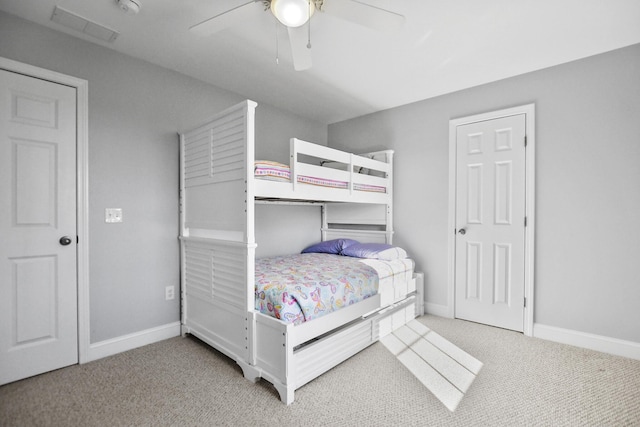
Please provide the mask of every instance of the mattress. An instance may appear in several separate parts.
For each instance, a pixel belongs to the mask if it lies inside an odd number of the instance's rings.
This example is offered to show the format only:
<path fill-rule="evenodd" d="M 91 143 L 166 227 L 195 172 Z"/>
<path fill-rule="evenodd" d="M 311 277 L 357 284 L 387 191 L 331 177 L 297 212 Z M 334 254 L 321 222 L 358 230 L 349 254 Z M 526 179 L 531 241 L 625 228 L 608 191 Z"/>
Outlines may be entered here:
<path fill-rule="evenodd" d="M 381 305 L 385 306 L 405 298 L 407 294 L 415 291 L 415 284 L 413 284 L 414 288 L 408 288 L 412 282 L 415 264 L 413 260 L 408 258 L 402 259 L 387 260 L 373 259 L 360 259 L 359 261 L 375 269 L 379 277 L 378 293 L 381 295 Z"/>
<path fill-rule="evenodd" d="M 255 161 L 255 178 L 283 182 L 291 182 L 291 176 L 290 167 L 281 163 L 269 161 Z M 344 181 L 302 175 L 298 175 L 297 181 L 301 183 L 333 188 L 348 189 L 348 182 Z M 386 193 L 386 187 L 364 184 L 354 183 L 354 190 L 363 191 Z"/>
<path fill-rule="evenodd" d="M 316 253 L 299 254 L 256 259 L 255 283 L 255 306 L 257 311 L 289 323 L 298 324 L 320 317 L 375 295 L 380 291 L 393 295 L 397 285 L 402 284 L 406 287 L 406 282 L 413 276 L 413 261 L 409 259 L 401 259 L 390 261 L 363 259 L 339 255 Z"/>

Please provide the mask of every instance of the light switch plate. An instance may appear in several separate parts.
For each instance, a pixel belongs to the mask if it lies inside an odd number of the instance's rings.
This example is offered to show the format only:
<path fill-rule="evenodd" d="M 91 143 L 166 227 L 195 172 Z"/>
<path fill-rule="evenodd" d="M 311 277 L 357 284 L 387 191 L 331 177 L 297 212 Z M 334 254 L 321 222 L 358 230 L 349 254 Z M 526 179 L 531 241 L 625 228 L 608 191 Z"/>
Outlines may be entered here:
<path fill-rule="evenodd" d="M 108 223 L 119 223 L 123 222 L 122 208 L 106 208 L 105 211 L 105 222 Z"/>

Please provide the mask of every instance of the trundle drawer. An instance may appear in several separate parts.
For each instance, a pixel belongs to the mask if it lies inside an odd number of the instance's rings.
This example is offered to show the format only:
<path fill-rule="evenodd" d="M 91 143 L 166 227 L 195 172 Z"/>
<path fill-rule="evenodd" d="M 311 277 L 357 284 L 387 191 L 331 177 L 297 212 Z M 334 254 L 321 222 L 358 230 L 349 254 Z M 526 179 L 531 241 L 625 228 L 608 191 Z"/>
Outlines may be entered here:
<path fill-rule="evenodd" d="M 297 388 L 301 386 L 362 350 L 374 342 L 373 325 L 372 320 L 368 318 L 353 323 L 309 344 L 294 352 L 295 387 Z"/>

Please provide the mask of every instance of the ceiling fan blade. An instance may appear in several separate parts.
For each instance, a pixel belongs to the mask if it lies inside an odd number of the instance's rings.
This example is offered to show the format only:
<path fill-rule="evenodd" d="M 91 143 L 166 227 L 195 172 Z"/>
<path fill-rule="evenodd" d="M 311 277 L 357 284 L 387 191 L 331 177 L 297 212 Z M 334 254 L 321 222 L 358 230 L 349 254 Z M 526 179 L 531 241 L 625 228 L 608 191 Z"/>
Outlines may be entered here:
<path fill-rule="evenodd" d="M 255 4 L 257 0 L 252 0 L 205 20 L 190 27 L 190 31 L 197 35 L 204 36 L 213 34 L 223 30 L 233 25 L 240 23 L 252 13 L 252 8 L 248 6 Z"/>
<path fill-rule="evenodd" d="M 372 29 L 387 32 L 397 30 L 403 26 L 406 18 L 402 15 L 355 0 L 331 0 L 324 3 L 321 10 L 338 18 L 346 20 Z"/>
<path fill-rule="evenodd" d="M 311 68 L 312 64 L 311 50 L 307 47 L 308 41 L 308 32 L 306 25 L 294 28 L 290 27 L 287 27 L 294 66 L 295 71 L 302 71 Z"/>

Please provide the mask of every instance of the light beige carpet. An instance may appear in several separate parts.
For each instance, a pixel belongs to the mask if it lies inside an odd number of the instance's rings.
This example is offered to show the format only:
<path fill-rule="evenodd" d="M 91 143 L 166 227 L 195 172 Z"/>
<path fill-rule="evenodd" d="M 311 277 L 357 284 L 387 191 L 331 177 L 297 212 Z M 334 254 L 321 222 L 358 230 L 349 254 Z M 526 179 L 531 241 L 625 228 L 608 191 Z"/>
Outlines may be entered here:
<path fill-rule="evenodd" d="M 74 366 L 0 387 L 0 426 L 192 426 L 224 425 L 233 426 L 277 425 L 282 426 L 380 426 L 399 425 L 432 426 L 640 426 L 640 361 L 623 358 L 526 337 L 520 334 L 463 321 L 424 316 L 417 321 L 484 364 L 453 413 L 381 343 L 376 343 L 295 392 L 295 403 L 289 406 L 282 405 L 274 388 L 264 380 L 255 385 L 243 378 L 237 365 L 198 340 L 178 337 L 86 364 Z"/>

